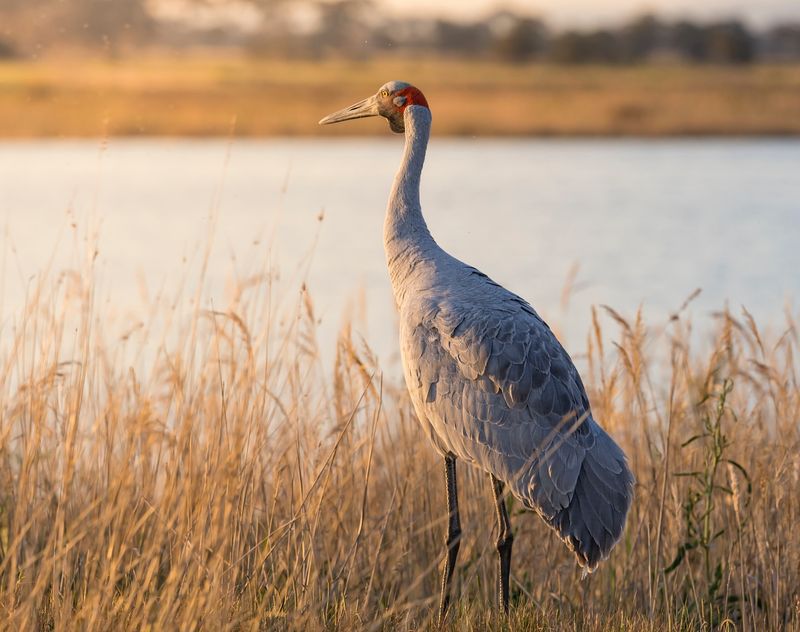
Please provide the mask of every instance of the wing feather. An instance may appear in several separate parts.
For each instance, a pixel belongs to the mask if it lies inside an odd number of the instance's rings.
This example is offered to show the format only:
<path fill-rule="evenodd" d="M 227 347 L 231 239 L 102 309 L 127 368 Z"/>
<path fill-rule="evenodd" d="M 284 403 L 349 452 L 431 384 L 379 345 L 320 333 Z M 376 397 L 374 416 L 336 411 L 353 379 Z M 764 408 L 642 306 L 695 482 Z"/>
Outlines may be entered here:
<path fill-rule="evenodd" d="M 527 303 L 493 284 L 486 285 L 495 295 L 490 302 L 472 296 L 470 302 L 439 301 L 421 306 L 409 320 L 417 324 L 402 332 L 409 385 L 420 415 L 430 424 L 436 445 L 446 452 L 475 463 L 507 483 L 518 498 L 541 515 L 574 550 L 580 562 L 591 570 L 608 552 L 621 533 L 632 496 L 633 479 L 621 450 L 592 419 L 588 399 L 576 368 L 550 329 Z"/>

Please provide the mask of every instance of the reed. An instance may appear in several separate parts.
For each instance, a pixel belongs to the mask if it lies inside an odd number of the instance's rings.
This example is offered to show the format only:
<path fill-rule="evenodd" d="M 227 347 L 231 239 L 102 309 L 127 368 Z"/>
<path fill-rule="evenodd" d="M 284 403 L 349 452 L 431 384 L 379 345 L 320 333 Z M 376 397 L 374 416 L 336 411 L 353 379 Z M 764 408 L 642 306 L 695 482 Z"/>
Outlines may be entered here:
<path fill-rule="evenodd" d="M 91 248 L 75 270 L 43 274 L 32 283 L 26 303 L 4 315 L 0 372 L 0 619 L 4 629 L 107 630 L 432 629 L 445 526 L 441 463 L 417 425 L 403 385 L 384 375 L 366 344 L 355 341 L 346 322 L 336 345 L 333 368 L 322 364 L 313 302 L 305 292 L 295 305 L 277 302 L 268 270 L 240 280 L 229 305 L 210 307 L 202 289 L 180 288 L 170 300 L 154 304 L 149 318 L 124 336 L 115 334 L 99 301 Z M 800 392 L 797 379 L 798 328 L 791 312 L 778 336 L 761 331 L 748 313 L 717 312 L 712 340 L 696 340 L 686 310 L 679 310 L 668 323 L 648 326 L 639 314 L 625 316 L 605 307 L 595 310 L 581 367 L 595 412 L 629 456 L 639 483 L 624 538 L 597 572 L 583 581 L 572 556 L 536 516 L 511 503 L 516 534 L 510 621 L 498 621 L 492 607 L 495 568 L 492 506 L 488 480 L 462 465 L 461 508 L 465 532 L 450 624 L 452 630 L 593 630 L 796 629 L 800 620 L 800 546 L 791 535 L 800 515 Z"/>

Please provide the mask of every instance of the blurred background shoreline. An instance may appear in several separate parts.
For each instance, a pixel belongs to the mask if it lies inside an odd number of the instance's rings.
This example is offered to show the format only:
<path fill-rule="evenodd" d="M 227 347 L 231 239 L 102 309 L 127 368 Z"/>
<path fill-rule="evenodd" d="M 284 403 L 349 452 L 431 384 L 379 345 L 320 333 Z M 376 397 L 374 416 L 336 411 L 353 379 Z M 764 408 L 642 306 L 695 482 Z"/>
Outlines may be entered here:
<path fill-rule="evenodd" d="M 355 96 L 371 93 L 388 78 L 410 79 L 423 88 L 435 108 L 434 134 L 450 136 L 646 136 L 796 136 L 800 134 L 800 13 L 737 17 L 679 17 L 670 12 L 635 14 L 587 27 L 573 25 L 516 9 L 494 9 L 476 17 L 391 11 L 387 5 L 355 0 L 332 2 L 190 0 L 182 3 L 139 0 L 25 0 L 1 0 L 0 9 L 0 138 L 77 138 L 115 136 L 259 137 L 320 135 L 316 121 L 329 110 L 349 103 Z M 374 123 L 324 130 L 326 135 L 383 135 L 383 126 Z"/>
<path fill-rule="evenodd" d="M 316 124 L 325 113 L 372 92 L 389 77 L 407 78 L 422 86 L 435 112 L 434 134 L 451 136 L 784 136 L 800 134 L 800 65 L 754 65 L 743 68 L 708 66 L 560 66 L 540 64 L 513 66 L 484 61 L 375 59 L 368 61 L 328 60 L 320 62 L 256 59 L 238 56 L 215 57 L 196 55 L 182 57 L 150 55 L 141 58 L 113 60 L 72 58 L 0 63 L 0 138 L 139 136 L 241 136 L 384 135 L 386 129 L 377 121 L 322 130 Z"/>

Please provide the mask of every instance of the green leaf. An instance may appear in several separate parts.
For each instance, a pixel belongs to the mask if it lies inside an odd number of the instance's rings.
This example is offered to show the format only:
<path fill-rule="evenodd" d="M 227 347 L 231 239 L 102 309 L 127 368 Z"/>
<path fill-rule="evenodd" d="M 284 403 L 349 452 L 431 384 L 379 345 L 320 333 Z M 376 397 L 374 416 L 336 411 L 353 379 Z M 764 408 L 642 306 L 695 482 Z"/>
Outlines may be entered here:
<path fill-rule="evenodd" d="M 707 437 L 710 435 L 707 433 L 700 433 L 702 434 L 698 434 L 691 437 L 683 443 L 681 445 L 682 448 L 687 446 L 696 440 Z"/>
<path fill-rule="evenodd" d="M 749 475 L 745 468 L 733 459 L 724 459 L 724 463 L 725 461 L 740 471 L 745 479 L 747 483 L 747 495 L 751 494 L 752 490 L 752 483 Z"/>
<path fill-rule="evenodd" d="M 663 572 L 666 574 L 673 572 L 680 564 L 683 560 L 687 551 L 694 549 L 698 546 L 698 542 L 695 540 L 680 544 L 676 556 L 669 566 L 665 568 Z"/>

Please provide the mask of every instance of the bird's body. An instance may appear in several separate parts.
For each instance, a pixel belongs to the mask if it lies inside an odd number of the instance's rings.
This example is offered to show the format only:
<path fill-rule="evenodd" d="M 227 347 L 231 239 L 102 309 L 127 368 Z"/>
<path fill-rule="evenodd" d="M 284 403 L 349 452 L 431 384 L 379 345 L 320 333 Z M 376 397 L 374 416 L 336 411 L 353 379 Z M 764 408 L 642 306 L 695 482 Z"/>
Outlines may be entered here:
<path fill-rule="evenodd" d="M 629 487 L 632 481 L 623 453 L 593 419 L 583 385 L 570 358 L 547 325 L 526 301 L 507 290 L 479 271 L 447 254 L 433 239 L 423 219 L 417 193 L 431 119 L 428 107 L 409 107 L 405 114 L 406 152 L 389 200 L 384 232 L 388 268 L 400 319 L 400 346 L 405 378 L 418 418 L 437 449 L 483 469 L 505 483 L 519 500 L 542 516 L 574 550 L 581 564 L 591 569 L 609 551 L 621 533 L 630 500 Z"/>
<path fill-rule="evenodd" d="M 431 114 L 423 95 L 407 84 L 391 81 L 374 98 L 379 105 L 363 102 L 323 120 L 329 123 L 365 115 L 368 107 L 389 119 L 393 130 L 405 132 L 406 141 L 403 159 L 392 188 L 384 228 L 384 242 L 390 278 L 400 318 L 400 346 L 406 383 L 417 415 L 427 435 L 446 460 L 450 525 L 448 531 L 449 553 L 444 575 L 440 616 L 445 615 L 460 533 L 455 482 L 455 458 L 473 464 L 490 474 L 494 483 L 500 533 L 501 601 L 506 608 L 512 535 L 502 495 L 504 484 L 527 507 L 537 512 L 574 551 L 580 564 L 590 571 L 606 556 L 621 535 L 632 496 L 633 479 L 622 451 L 594 420 L 581 379 L 573 363 L 548 326 L 526 301 L 505 289 L 478 270 L 447 254 L 433 239 L 422 215 L 419 197 L 420 178 L 431 126 Z"/>

